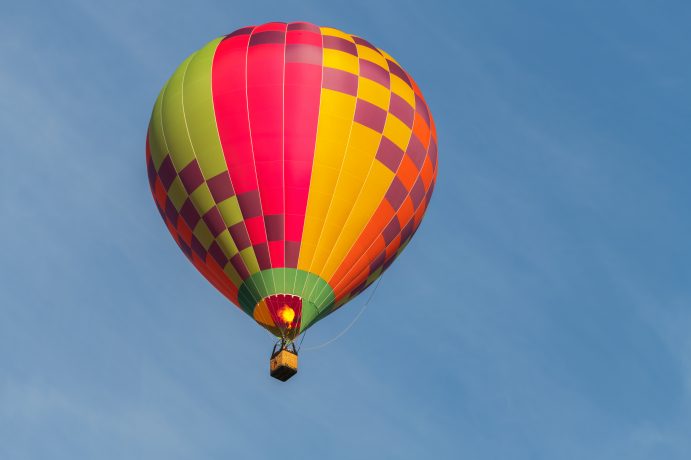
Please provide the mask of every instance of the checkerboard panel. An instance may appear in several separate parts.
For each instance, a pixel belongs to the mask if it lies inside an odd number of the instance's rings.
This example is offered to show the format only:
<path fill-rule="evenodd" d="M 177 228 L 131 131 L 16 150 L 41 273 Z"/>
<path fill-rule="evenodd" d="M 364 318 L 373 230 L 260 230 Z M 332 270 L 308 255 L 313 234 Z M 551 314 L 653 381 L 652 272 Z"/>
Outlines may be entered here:
<path fill-rule="evenodd" d="M 391 141 L 382 142 L 376 159 L 383 165 L 396 173 L 386 193 L 385 200 L 394 212 L 392 216 L 384 221 L 373 218 L 354 244 L 342 265 L 329 280 L 335 288 L 337 301 L 348 295 L 351 290 L 364 289 L 368 284 L 367 279 L 379 269 L 385 270 L 393 261 L 402 248 L 412 236 L 417 228 L 428 203 L 436 176 L 436 142 L 431 136 L 432 128 L 429 124 L 429 111 L 413 80 L 396 65 L 391 67 L 391 71 L 397 80 L 406 84 L 413 96 L 408 95 L 404 98 L 398 94 L 392 95 L 392 103 L 398 104 L 396 111 L 401 115 L 397 118 L 411 127 L 412 132 L 404 153 Z M 401 110 L 408 105 L 406 100 L 414 100 L 415 108 L 413 113 Z"/>

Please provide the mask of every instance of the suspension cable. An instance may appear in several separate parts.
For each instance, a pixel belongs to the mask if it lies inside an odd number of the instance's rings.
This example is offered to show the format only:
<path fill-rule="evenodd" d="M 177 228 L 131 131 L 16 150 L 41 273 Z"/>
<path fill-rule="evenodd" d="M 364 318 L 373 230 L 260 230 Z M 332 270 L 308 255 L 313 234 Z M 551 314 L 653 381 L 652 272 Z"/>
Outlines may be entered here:
<path fill-rule="evenodd" d="M 325 347 L 329 345 L 339 339 L 347 333 L 354 325 L 362 315 L 366 309 L 372 299 L 378 288 L 384 276 L 380 276 L 378 279 L 376 284 L 370 295 L 367 299 L 365 303 L 359 312 L 351 322 L 337 335 L 333 338 L 321 344 L 312 347 L 308 347 L 303 350 L 307 351 L 311 351 L 320 349 Z M 298 350 L 302 350 L 301 346 Z M 303 339 L 304 341 L 304 334 Z"/>
<path fill-rule="evenodd" d="M 302 343 L 303 343 L 305 338 L 308 331 L 305 331 L 305 333 L 303 333 L 301 339 L 300 337 L 300 341 L 298 345 L 298 352 L 300 351 L 302 347 Z"/>

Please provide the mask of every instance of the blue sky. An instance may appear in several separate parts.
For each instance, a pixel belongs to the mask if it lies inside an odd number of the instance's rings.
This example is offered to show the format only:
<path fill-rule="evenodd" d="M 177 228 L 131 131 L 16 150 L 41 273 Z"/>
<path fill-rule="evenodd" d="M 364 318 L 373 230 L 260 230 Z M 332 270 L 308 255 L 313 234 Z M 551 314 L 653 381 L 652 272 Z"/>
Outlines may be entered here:
<path fill-rule="evenodd" d="M 0 4 L 0 136 L 3 140 L 0 195 L 2 255 L 0 263 L 0 459 L 186 459 L 271 458 L 290 451 L 298 458 L 630 459 L 691 459 L 691 187 L 688 177 L 691 166 L 691 9 L 686 2 L 595 1 L 359 2 L 145 2 L 27 1 Z M 211 288 L 180 253 L 161 222 L 149 193 L 144 162 L 144 138 L 151 107 L 163 82 L 187 55 L 211 39 L 240 27 L 272 20 L 305 20 L 362 35 L 397 58 L 419 83 L 437 120 L 440 145 L 440 175 L 426 220 L 402 257 L 388 271 L 368 310 L 347 335 L 324 349 L 301 353 L 301 372 L 286 385 L 267 377 L 270 337 Z M 315 346 L 339 333 L 361 309 L 362 298 L 310 330 L 304 347 Z"/>

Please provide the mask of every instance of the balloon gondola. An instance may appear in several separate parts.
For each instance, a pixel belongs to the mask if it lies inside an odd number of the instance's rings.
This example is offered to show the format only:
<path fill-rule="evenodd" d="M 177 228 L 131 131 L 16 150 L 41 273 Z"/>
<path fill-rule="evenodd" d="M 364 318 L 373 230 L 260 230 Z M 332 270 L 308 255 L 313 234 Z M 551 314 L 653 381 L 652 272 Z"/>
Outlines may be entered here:
<path fill-rule="evenodd" d="M 297 371 L 296 337 L 361 293 L 389 267 L 418 229 L 434 189 L 437 173 L 437 138 L 432 116 L 417 84 L 390 55 L 361 38 L 335 29 L 302 22 L 286 23 L 274 22 L 240 29 L 216 39 L 188 57 L 165 84 L 154 106 L 147 133 L 146 158 L 150 187 L 157 207 L 175 242 L 199 272 L 228 299 L 279 339 L 280 347 L 272 353 L 271 366 L 285 367 L 277 377 L 284 381 Z"/>
<path fill-rule="evenodd" d="M 270 360 L 270 375 L 275 378 L 284 382 L 297 373 L 298 365 L 298 353 L 294 342 L 289 342 L 283 339 L 275 343 Z"/>

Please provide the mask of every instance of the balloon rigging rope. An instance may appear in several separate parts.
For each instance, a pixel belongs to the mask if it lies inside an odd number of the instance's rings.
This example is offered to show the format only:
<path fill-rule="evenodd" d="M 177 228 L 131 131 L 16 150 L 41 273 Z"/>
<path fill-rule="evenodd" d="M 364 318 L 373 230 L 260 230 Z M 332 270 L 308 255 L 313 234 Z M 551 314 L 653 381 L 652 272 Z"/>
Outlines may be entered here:
<path fill-rule="evenodd" d="M 379 277 L 375 286 L 370 295 L 367 299 L 365 303 L 359 312 L 355 317 L 338 335 L 331 339 L 321 344 L 312 347 L 308 347 L 303 350 L 305 351 L 311 351 L 320 349 L 325 347 L 329 345 L 339 339 L 347 333 L 355 324 L 362 315 L 368 306 L 375 294 L 384 276 Z M 298 350 L 302 352 L 302 342 L 306 334 L 304 333 Z"/>

